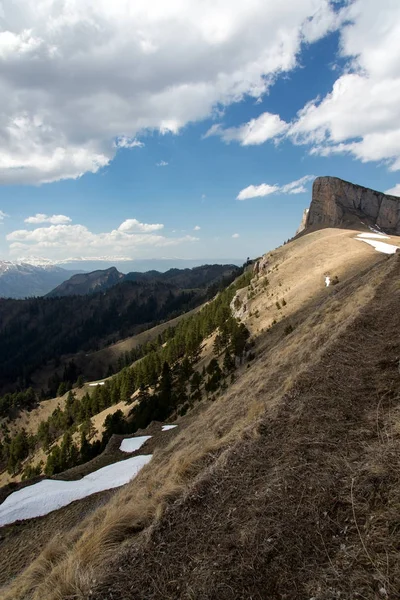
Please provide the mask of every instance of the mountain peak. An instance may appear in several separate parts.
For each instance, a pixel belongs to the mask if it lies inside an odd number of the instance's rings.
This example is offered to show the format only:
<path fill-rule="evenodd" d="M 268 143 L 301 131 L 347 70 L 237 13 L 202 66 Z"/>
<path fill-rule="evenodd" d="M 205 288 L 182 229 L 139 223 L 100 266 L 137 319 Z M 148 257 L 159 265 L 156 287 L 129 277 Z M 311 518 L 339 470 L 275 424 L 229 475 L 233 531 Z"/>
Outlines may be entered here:
<path fill-rule="evenodd" d="M 317 229 L 325 227 L 353 227 L 361 224 L 377 226 L 385 232 L 393 234 L 400 234 L 400 198 L 395 196 L 385 194 L 335 177 L 325 176 L 316 178 L 313 184 L 312 199 L 306 221 L 306 230 L 310 228 Z"/>

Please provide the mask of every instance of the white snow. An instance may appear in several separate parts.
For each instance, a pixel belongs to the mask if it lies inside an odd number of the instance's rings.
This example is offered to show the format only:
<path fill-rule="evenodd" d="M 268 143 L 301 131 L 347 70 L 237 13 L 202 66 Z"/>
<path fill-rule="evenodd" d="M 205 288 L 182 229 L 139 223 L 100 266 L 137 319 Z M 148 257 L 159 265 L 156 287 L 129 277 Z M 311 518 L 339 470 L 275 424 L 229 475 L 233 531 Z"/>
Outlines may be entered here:
<path fill-rule="evenodd" d="M 365 232 L 367 233 L 362 233 L 357 235 L 358 238 L 369 238 L 386 239 L 390 239 L 390 237 L 386 235 L 377 232 L 375 233 L 371 233 Z"/>
<path fill-rule="evenodd" d="M 137 437 L 123 439 L 120 446 L 120 450 L 124 452 L 130 453 L 135 451 L 139 449 L 146 441 L 152 437 L 153 436 L 139 436 Z"/>
<path fill-rule="evenodd" d="M 104 467 L 87 475 L 80 480 L 74 481 L 50 480 L 45 479 L 37 483 L 21 489 L 9 495 L 0 506 L 0 527 L 15 521 L 43 516 L 72 502 L 98 492 L 119 487 L 127 483 L 138 474 L 141 468 L 151 460 L 152 455 L 145 455 L 130 458 Z"/>
<path fill-rule="evenodd" d="M 395 254 L 398 249 L 398 247 L 397 246 L 380 241 L 368 239 L 360 239 L 360 241 L 364 242 L 372 246 L 379 252 L 381 252 L 387 254 Z"/>
<path fill-rule="evenodd" d="M 177 427 L 177 425 L 163 425 L 162 428 L 163 433 L 165 431 L 167 431 L 173 429 Z"/>
<path fill-rule="evenodd" d="M 331 281 L 329 276 L 325 276 L 325 284 L 327 288 L 330 285 Z"/>
<path fill-rule="evenodd" d="M 105 385 L 105 382 L 103 381 L 101 382 L 89 383 L 89 387 L 95 387 L 101 385 Z"/>

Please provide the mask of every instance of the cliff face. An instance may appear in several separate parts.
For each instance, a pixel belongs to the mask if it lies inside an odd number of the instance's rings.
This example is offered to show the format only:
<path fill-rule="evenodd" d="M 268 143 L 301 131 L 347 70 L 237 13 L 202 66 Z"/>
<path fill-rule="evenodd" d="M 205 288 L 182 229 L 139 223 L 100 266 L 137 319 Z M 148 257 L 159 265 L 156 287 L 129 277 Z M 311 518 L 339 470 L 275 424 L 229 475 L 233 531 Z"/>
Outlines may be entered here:
<path fill-rule="evenodd" d="M 313 227 L 336 227 L 353 224 L 358 219 L 364 220 L 369 224 L 376 225 L 387 233 L 400 234 L 400 197 L 387 195 L 334 177 L 319 177 L 314 181 L 311 204 L 307 217 L 306 228 Z"/>
<path fill-rule="evenodd" d="M 309 208 L 305 208 L 307 209 L 304 209 L 302 219 L 299 227 L 297 231 L 296 230 L 296 235 L 297 235 L 303 231 L 306 228 L 307 224 L 307 218 L 309 210 Z"/>

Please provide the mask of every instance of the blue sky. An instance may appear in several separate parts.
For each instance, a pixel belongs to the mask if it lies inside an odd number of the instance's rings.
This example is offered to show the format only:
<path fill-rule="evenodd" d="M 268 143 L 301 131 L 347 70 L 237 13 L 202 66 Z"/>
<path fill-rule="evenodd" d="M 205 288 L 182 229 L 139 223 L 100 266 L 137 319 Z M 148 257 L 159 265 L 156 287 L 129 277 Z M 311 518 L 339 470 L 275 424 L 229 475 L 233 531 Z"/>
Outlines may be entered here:
<path fill-rule="evenodd" d="M 33 1 L 0 2 L 0 92 L 8 93 L 0 123 L 0 259 L 38 256 L 61 262 L 74 258 L 121 266 L 125 260 L 152 258 L 224 259 L 256 257 L 293 235 L 310 200 L 313 177 L 330 174 L 379 190 L 400 194 L 400 31 L 400 8 L 394 0 L 382 0 L 378 17 L 372 0 L 344 3 L 321 0 L 288 0 L 286 11 L 274 2 L 225 2 L 205 3 L 186 2 L 183 16 L 181 0 L 176 0 L 166 9 L 164 3 L 153 0 L 154 13 L 139 12 L 125 14 L 126 4 L 116 1 L 111 13 L 107 2 L 72 3 L 66 15 L 57 3 L 38 3 L 47 10 L 35 11 Z M 132 18 L 136 29 L 126 28 Z"/>

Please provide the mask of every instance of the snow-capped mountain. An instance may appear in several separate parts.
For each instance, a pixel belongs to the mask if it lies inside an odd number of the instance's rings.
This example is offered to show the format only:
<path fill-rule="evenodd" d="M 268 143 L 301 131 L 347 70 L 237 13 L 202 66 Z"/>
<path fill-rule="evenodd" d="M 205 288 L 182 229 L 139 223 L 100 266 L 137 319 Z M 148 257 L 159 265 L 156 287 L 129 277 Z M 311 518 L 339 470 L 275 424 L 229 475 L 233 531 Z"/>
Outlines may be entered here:
<path fill-rule="evenodd" d="M 31 257 L 28 259 L 21 259 L 15 262 L 3 260 L 0 260 L 0 297 L 5 298 L 21 298 L 44 295 L 79 271 L 68 270 L 58 266 L 49 260 L 36 257 Z"/>

